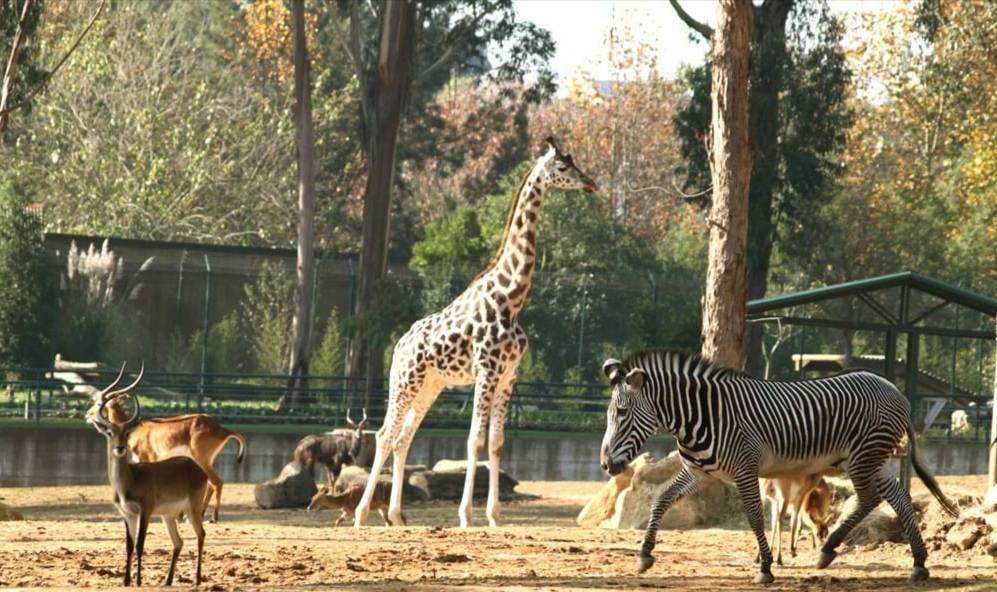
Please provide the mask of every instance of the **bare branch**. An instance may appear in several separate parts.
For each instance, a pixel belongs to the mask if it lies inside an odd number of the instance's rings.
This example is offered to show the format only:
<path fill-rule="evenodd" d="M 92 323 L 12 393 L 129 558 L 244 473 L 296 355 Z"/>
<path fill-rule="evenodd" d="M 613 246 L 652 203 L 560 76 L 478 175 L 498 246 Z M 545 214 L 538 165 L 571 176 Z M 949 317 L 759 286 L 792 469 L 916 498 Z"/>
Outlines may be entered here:
<path fill-rule="evenodd" d="M 86 26 L 66 53 L 56 64 L 49 73 L 44 80 L 40 83 L 25 96 L 20 103 L 8 108 L 0 109 L 0 131 L 2 131 L 6 124 L 6 118 L 12 112 L 22 108 L 35 96 L 45 88 L 62 66 L 74 52 L 88 33 L 102 12 L 106 4 L 106 0 L 101 0 L 100 4 Z M 22 32 L 19 24 L 18 36 Z M 31 0 L 27 0 L 26 6 L 31 3 Z M 6 79 L 5 81 L 5 92 L 6 90 Z"/>
<path fill-rule="evenodd" d="M 677 185 L 675 173 L 673 170 L 672 175 L 672 187 L 677 195 L 686 200 L 692 200 L 701 198 L 712 192 L 712 185 L 703 190 L 692 193 L 686 193 Z"/>
<path fill-rule="evenodd" d="M 668 0 L 679 18 L 688 26 L 697 32 L 708 41 L 712 39 L 713 31 L 711 27 L 692 18 L 681 6 L 677 0 Z"/>
<path fill-rule="evenodd" d="M 417 84 L 434 74 L 440 69 L 448 64 L 452 58 L 454 53 L 454 48 L 458 45 L 454 41 L 435 62 L 426 68 L 419 74 L 415 77 L 414 81 Z M 473 32 L 476 28 L 479 22 L 487 15 L 487 11 L 483 11 L 476 15 L 466 24 L 462 23 L 454 26 L 460 27 L 467 31 Z"/>

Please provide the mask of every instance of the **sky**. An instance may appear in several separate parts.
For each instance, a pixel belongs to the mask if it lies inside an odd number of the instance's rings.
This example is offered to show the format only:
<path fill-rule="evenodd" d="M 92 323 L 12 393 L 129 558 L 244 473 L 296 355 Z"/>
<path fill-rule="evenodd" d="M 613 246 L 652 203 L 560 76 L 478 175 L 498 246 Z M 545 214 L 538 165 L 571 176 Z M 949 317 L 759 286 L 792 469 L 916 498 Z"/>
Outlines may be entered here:
<path fill-rule="evenodd" d="M 597 81 L 611 78 L 606 66 L 599 64 L 606 32 L 611 24 L 630 25 L 643 30 L 648 39 L 654 39 L 658 49 L 658 61 L 662 75 L 670 78 L 674 76 L 681 64 L 699 64 L 706 49 L 704 42 L 697 43 L 690 39 L 689 29 L 676 15 L 667 0 L 515 0 L 514 5 L 519 18 L 530 21 L 550 31 L 557 45 L 556 54 L 550 64 L 562 82 L 579 68 L 589 71 Z M 900 0 L 829 0 L 832 13 L 890 10 Z M 693 18 L 711 25 L 715 22 L 715 2 L 711 0 L 680 0 L 680 4 Z"/>

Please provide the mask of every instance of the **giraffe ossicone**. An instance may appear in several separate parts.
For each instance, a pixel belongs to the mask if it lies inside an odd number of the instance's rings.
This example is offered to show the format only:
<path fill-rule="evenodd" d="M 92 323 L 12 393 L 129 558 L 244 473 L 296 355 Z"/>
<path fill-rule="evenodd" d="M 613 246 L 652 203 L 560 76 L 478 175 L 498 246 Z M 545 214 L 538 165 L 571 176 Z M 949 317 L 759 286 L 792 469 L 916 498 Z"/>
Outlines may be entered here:
<path fill-rule="evenodd" d="M 395 345 L 389 376 L 389 398 L 384 422 L 377 434 L 375 455 L 368 483 L 355 512 L 355 526 L 365 525 L 377 479 L 390 454 L 394 456 L 389 518 L 393 521 L 401 516 L 404 469 L 412 439 L 423 418 L 444 388 L 474 384 L 473 412 L 467 446 L 468 463 L 459 515 L 460 526 L 470 526 L 474 480 L 478 456 L 485 447 L 487 430 L 489 457 L 489 488 L 486 512 L 490 526 L 498 525 L 498 478 L 507 408 L 519 364 L 527 348 L 527 336 L 518 319 L 527 299 L 535 269 L 537 224 L 545 192 L 551 188 L 597 191 L 597 185 L 574 165 L 571 155 L 562 153 L 551 137 L 546 140 L 547 149 L 525 176 L 512 200 L 504 233 L 496 256 L 459 296 L 445 308 L 414 323 Z"/>

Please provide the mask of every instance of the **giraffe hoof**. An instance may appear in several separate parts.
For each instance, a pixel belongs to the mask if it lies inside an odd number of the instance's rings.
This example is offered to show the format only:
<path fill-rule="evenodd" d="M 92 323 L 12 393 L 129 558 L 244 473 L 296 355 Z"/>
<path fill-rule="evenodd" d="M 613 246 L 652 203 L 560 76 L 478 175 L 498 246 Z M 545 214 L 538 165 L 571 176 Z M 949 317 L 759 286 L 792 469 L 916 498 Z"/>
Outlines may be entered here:
<path fill-rule="evenodd" d="M 910 577 L 911 581 L 923 581 L 929 579 L 929 571 L 922 566 L 915 566 L 912 570 Z"/>
<path fill-rule="evenodd" d="M 637 559 L 637 573 L 642 573 L 646 571 L 652 567 L 655 561 L 654 557 L 650 555 L 646 555 L 640 554 Z"/>
<path fill-rule="evenodd" d="M 766 584 L 773 583 L 774 579 L 773 575 L 769 572 L 759 572 L 753 580 L 755 584 Z"/>
<path fill-rule="evenodd" d="M 833 551 L 821 551 L 816 567 L 819 569 L 823 569 L 829 566 L 833 562 L 837 555 L 837 553 Z"/>

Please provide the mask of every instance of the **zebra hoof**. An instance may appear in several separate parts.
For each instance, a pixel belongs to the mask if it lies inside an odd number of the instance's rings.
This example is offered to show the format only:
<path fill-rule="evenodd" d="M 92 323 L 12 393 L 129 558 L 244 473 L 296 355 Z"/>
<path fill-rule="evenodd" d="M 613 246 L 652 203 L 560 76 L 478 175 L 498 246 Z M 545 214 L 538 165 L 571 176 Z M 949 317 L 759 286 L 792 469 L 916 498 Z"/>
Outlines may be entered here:
<path fill-rule="evenodd" d="M 919 566 L 915 566 L 912 570 L 910 577 L 911 581 L 923 581 L 929 579 L 929 571 L 925 567 Z"/>
<path fill-rule="evenodd" d="M 655 561 L 654 557 L 650 555 L 646 555 L 640 554 L 637 559 L 637 573 L 642 573 L 646 571 L 652 567 Z"/>
<path fill-rule="evenodd" d="M 754 584 L 766 584 L 773 583 L 774 579 L 773 575 L 769 572 L 759 572 L 754 579 Z"/>
<path fill-rule="evenodd" d="M 821 551 L 816 567 L 819 569 L 823 569 L 829 566 L 833 562 L 837 555 L 837 553 L 833 551 Z"/>

